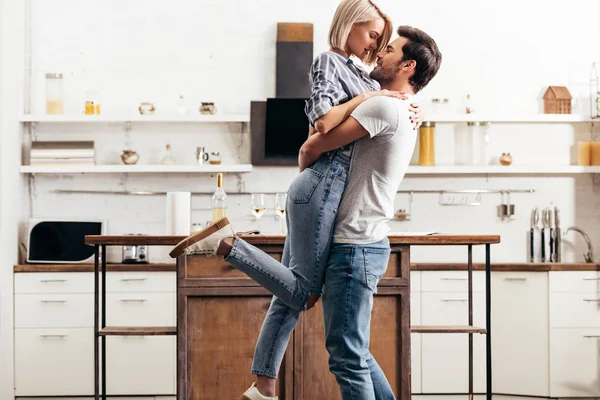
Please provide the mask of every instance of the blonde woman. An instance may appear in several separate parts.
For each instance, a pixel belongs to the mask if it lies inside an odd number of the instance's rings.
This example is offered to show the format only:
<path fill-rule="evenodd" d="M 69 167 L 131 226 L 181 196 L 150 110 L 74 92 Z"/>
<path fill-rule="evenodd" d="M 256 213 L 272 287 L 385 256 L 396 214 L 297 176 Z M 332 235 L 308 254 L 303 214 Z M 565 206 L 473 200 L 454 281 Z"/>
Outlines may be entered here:
<path fill-rule="evenodd" d="M 275 385 L 280 366 L 292 332 L 297 324 L 300 312 L 313 306 L 321 293 L 336 214 L 345 186 L 349 171 L 353 148 L 351 144 L 325 154 L 314 164 L 302 172 L 290 185 L 286 209 L 286 219 L 288 231 L 281 263 L 243 240 L 234 236 L 234 231 L 226 218 L 183 240 L 169 253 L 173 258 L 185 254 L 223 255 L 228 263 L 245 273 L 275 295 L 262 326 L 256 347 L 251 372 L 256 375 L 256 382 L 242 395 L 241 400 L 276 400 Z M 349 57 L 354 56 L 368 65 L 375 63 L 377 53 L 383 51 L 389 43 L 393 29 L 390 19 L 370 0 L 344 0 L 337 8 L 329 33 L 330 50 L 316 57 L 310 71 L 312 91 L 305 110 L 311 125 L 310 133 L 319 132 L 327 134 L 348 117 L 359 104 L 374 96 L 404 97 L 401 93 L 389 91 L 379 91 L 379 84 L 370 78 L 368 73 Z M 418 123 L 420 110 L 415 108 L 413 117 Z"/>

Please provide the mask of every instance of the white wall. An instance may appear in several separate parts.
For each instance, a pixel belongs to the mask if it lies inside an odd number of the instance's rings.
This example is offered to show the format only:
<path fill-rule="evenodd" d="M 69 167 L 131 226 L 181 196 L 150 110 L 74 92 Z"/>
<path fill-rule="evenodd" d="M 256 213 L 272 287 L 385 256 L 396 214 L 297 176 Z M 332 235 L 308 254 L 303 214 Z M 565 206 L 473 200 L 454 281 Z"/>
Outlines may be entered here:
<path fill-rule="evenodd" d="M 275 39 L 277 22 L 313 22 L 315 27 L 315 54 L 326 49 L 327 29 L 338 0 L 223 0 L 126 1 L 33 0 L 33 112 L 43 112 L 45 72 L 65 73 L 66 112 L 80 113 L 88 89 L 100 90 L 103 113 L 134 111 L 140 101 L 153 101 L 161 114 L 173 111 L 182 93 L 195 111 L 200 101 L 215 101 L 221 113 L 248 113 L 250 101 L 275 96 Z M 452 111 L 460 111 L 465 94 L 470 92 L 477 112 L 511 115 L 541 112 L 543 92 L 548 85 L 567 85 L 575 98 L 574 113 L 589 113 L 589 75 L 592 61 L 600 59 L 600 8 L 597 0 L 580 0 L 573 2 L 533 0 L 524 1 L 432 0 L 415 2 L 383 0 L 379 3 L 396 24 L 409 24 L 424 29 L 436 39 L 445 57 L 438 77 L 418 96 L 427 111 L 432 97 L 449 97 Z M 493 261 L 516 262 L 526 260 L 526 233 L 532 206 L 560 206 L 563 227 L 576 224 L 589 232 L 595 245 L 600 244 L 599 196 L 589 175 L 575 177 L 408 177 L 400 189 L 536 189 L 536 193 L 511 196 L 516 205 L 516 221 L 504 224 L 496 216 L 499 195 L 484 196 L 480 207 L 440 207 L 437 195 L 415 195 L 412 222 L 394 223 L 393 230 L 500 233 L 504 242 L 492 250 Z M 55 189 L 126 190 L 183 190 L 212 193 L 215 176 L 189 175 L 132 175 L 38 176 L 31 183 L 32 217 L 57 217 L 108 218 L 110 233 L 164 233 L 164 198 L 111 195 L 55 194 Z M 16 260 L 16 235 L 18 209 L 25 200 L 18 195 L 22 188 L 15 173 L 20 162 L 17 144 L 23 137 L 14 117 L 20 112 L 22 58 L 21 0 L 4 0 L 0 51 L 2 71 L 1 133 L 0 140 L 2 267 L 0 274 L 0 359 L 8 360 L 12 350 L 11 313 L 11 266 Z M 165 144 L 170 143 L 179 162 L 192 163 L 196 144 L 222 153 L 226 163 L 249 163 L 249 134 L 240 132 L 239 124 L 211 125 L 134 125 L 129 139 L 119 124 L 38 127 L 37 139 L 95 139 L 100 163 L 119 163 L 119 152 L 129 144 L 141 154 L 140 164 L 157 164 Z M 575 164 L 574 142 L 597 137 L 590 124 L 569 125 L 493 124 L 491 155 L 511 151 L 517 164 Z M 294 168 L 256 168 L 252 174 L 226 175 L 226 189 L 231 195 L 230 214 L 238 230 L 255 227 L 249 215 L 249 196 L 234 192 L 283 192 L 296 173 Z M 436 127 L 437 164 L 454 163 L 453 134 L 461 125 Z M 416 249 L 413 261 L 463 261 L 466 251 L 449 249 L 437 251 Z M 193 220 L 199 222 L 209 220 L 210 194 L 193 197 Z M 6 398 L 7 384 L 12 382 L 12 368 L 0 367 L 0 399 Z M 260 225 L 266 233 L 276 233 L 279 228 L 271 209 Z M 576 248 L 566 247 L 565 261 L 582 260 L 582 243 L 578 238 Z M 152 261 L 166 260 L 165 251 L 151 249 Z M 407 195 L 398 195 L 396 208 L 407 207 Z M 114 248 L 109 261 L 119 261 L 120 253 Z M 484 259 L 478 248 L 475 260 Z"/>
<path fill-rule="evenodd" d="M 14 390 L 13 362 L 13 265 L 17 261 L 18 238 L 18 225 L 23 218 L 20 217 L 22 198 L 20 178 L 18 168 L 21 159 L 20 142 L 20 127 L 17 116 L 22 112 L 21 101 L 23 68 L 22 22 L 22 1 L 0 0 L 0 169 L 0 399 L 12 399 Z"/>

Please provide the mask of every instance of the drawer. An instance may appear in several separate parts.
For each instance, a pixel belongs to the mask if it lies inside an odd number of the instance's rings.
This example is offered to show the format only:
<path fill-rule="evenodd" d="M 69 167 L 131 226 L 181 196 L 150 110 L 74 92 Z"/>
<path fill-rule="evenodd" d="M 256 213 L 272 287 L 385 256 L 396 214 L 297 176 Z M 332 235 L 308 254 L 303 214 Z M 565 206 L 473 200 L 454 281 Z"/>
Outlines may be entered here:
<path fill-rule="evenodd" d="M 563 292 L 580 293 L 600 293 L 600 271 L 555 271 L 548 273 L 550 274 L 549 283 L 549 289 L 551 293 Z"/>
<path fill-rule="evenodd" d="M 249 279 L 247 275 L 224 261 L 223 257 L 219 256 L 192 256 L 187 258 L 187 266 L 186 270 L 187 274 L 186 278 L 191 279 L 229 278 L 240 278 Z M 279 261 L 281 260 L 281 254 L 277 253 L 268 253 L 270 256 Z"/>
<path fill-rule="evenodd" d="M 176 293 L 107 293 L 106 305 L 107 311 L 107 326 L 176 326 Z"/>
<path fill-rule="evenodd" d="M 93 329 L 86 328 L 82 329 L 15 329 L 15 396 L 92 396 L 94 386 L 94 359 L 93 355 L 94 337 Z"/>
<path fill-rule="evenodd" d="M 122 336 L 118 337 L 107 337 L 107 393 L 117 395 L 173 395 L 176 391 L 176 338 L 171 336 Z"/>
<path fill-rule="evenodd" d="M 441 292 L 437 293 L 431 292 L 421 292 L 421 325 L 468 325 L 468 296 L 466 292 Z M 473 310 L 474 326 L 485 327 L 485 293 L 479 292 L 473 293 Z"/>
<path fill-rule="evenodd" d="M 600 359 L 598 355 L 600 347 L 600 329 L 550 329 L 550 397 L 600 397 L 600 383 L 597 378 L 600 370 Z"/>
<path fill-rule="evenodd" d="M 176 272 L 109 272 L 106 277 L 107 285 L 107 293 L 112 292 L 176 292 Z"/>
<path fill-rule="evenodd" d="M 421 291 L 437 292 L 438 291 L 449 292 L 453 291 L 462 292 L 468 292 L 468 271 L 421 271 Z M 473 291 L 485 291 L 485 272 L 481 271 L 473 271 Z"/>
<path fill-rule="evenodd" d="M 80 273 L 14 273 L 14 290 L 15 294 L 22 294 L 31 293 L 35 294 L 50 293 L 94 293 L 94 278 L 93 273 L 85 272 Z"/>
<path fill-rule="evenodd" d="M 15 313 L 14 318 L 15 328 L 93 328 L 94 324 L 94 301 L 93 294 L 18 294 L 14 296 L 14 307 Z"/>
<path fill-rule="evenodd" d="M 410 289 L 411 293 L 413 292 L 417 292 L 421 291 L 421 271 L 411 271 L 410 274 Z"/>
<path fill-rule="evenodd" d="M 600 295 L 593 293 L 551 293 L 549 305 L 550 311 L 550 327 L 581 328 L 585 328 L 600 327 Z"/>

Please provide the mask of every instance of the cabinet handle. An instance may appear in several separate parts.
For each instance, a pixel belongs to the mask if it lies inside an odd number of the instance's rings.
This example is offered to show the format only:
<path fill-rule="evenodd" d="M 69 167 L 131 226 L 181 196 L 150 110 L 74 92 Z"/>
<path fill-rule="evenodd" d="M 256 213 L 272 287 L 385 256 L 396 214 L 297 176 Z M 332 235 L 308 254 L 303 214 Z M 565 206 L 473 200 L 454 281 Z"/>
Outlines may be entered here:
<path fill-rule="evenodd" d="M 45 338 L 65 338 L 69 336 L 65 334 L 64 334 L 41 334 L 40 337 Z"/>
<path fill-rule="evenodd" d="M 583 278 L 583 280 L 588 281 L 596 281 L 600 280 L 600 276 L 599 278 Z"/>
<path fill-rule="evenodd" d="M 596 298 L 598 299 L 583 299 L 583 301 L 588 302 L 600 302 L 600 298 Z"/>
<path fill-rule="evenodd" d="M 148 300 L 146 299 L 122 299 L 119 301 L 124 302 L 145 302 Z"/>
<path fill-rule="evenodd" d="M 467 278 L 448 278 L 442 277 L 441 280 L 454 281 L 466 281 L 469 279 Z"/>
<path fill-rule="evenodd" d="M 146 278 L 125 278 L 121 279 L 122 282 L 126 282 L 141 281 L 145 281 L 148 279 Z"/>
<path fill-rule="evenodd" d="M 599 338 L 600 340 L 600 335 L 585 335 L 582 337 L 587 338 Z"/>
<path fill-rule="evenodd" d="M 527 279 L 528 278 L 518 277 L 507 277 L 503 279 L 506 281 L 526 281 Z"/>
<path fill-rule="evenodd" d="M 43 283 L 60 283 L 65 282 L 68 280 L 66 279 L 43 279 L 39 281 Z"/>
<path fill-rule="evenodd" d="M 442 301 L 447 302 L 465 302 L 469 300 L 465 299 L 442 299 Z"/>
<path fill-rule="evenodd" d="M 42 300 L 39 302 L 44 303 L 65 303 L 68 301 L 66 300 Z"/>

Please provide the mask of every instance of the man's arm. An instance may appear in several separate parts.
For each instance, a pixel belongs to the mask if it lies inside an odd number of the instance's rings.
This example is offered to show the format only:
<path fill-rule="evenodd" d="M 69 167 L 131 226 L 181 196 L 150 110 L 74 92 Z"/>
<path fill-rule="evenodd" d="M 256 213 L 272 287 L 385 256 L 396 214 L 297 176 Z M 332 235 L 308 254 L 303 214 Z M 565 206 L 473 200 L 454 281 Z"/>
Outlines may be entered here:
<path fill-rule="evenodd" d="M 353 142 L 368 134 L 367 130 L 353 117 L 349 117 L 329 133 L 325 135 L 320 132 L 310 136 L 301 147 L 299 155 L 299 160 L 300 172 L 317 161 L 322 154 L 328 151 L 333 150 L 345 145 Z"/>

